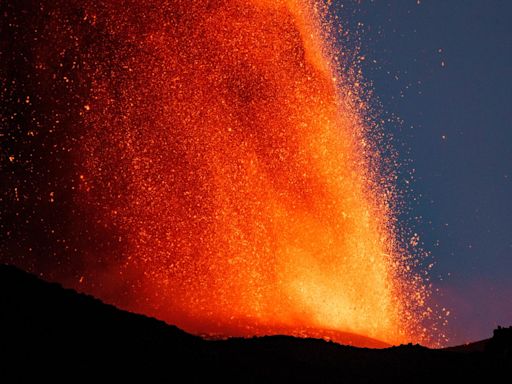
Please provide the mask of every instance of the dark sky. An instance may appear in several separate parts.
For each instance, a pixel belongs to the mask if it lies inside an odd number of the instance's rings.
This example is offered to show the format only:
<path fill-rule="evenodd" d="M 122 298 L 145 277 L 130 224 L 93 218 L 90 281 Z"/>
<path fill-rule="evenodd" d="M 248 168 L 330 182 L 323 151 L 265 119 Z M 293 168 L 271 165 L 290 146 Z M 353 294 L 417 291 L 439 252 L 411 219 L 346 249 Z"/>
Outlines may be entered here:
<path fill-rule="evenodd" d="M 512 86 L 512 1 L 431 1 L 425 0 L 379 1 L 355 3 L 339 1 L 334 5 L 343 22 L 348 24 L 353 33 L 357 29 L 365 59 L 363 68 L 366 79 L 372 82 L 385 114 L 392 121 L 384 128 L 395 136 L 395 143 L 404 164 L 404 176 L 414 169 L 413 193 L 408 198 L 409 218 L 422 217 L 414 226 L 436 263 L 431 278 L 443 294 L 436 300 L 451 311 L 449 328 L 450 344 L 485 338 L 496 325 L 512 325 L 512 110 L 511 106 Z"/>

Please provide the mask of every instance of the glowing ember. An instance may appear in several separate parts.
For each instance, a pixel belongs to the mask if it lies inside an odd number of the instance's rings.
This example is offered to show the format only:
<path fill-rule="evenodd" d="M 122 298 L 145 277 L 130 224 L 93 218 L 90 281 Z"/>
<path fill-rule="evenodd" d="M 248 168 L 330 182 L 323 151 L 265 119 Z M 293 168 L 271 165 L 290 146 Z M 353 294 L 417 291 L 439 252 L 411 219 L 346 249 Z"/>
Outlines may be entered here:
<path fill-rule="evenodd" d="M 281 333 L 329 337 L 335 332 L 357 334 L 391 343 L 423 340 L 416 330 L 426 293 L 422 285 L 407 267 L 393 233 L 392 193 L 369 164 L 377 155 L 365 132 L 364 105 L 351 90 L 359 86 L 348 74 L 338 73 L 334 51 L 328 43 L 329 27 L 321 21 L 324 8 L 301 0 L 175 1 L 101 1 L 83 2 L 80 11 L 81 34 L 76 36 L 84 61 L 82 73 L 88 73 L 88 96 L 78 109 L 86 130 L 76 147 L 75 202 L 94 227 L 86 233 L 101 233 L 101 247 L 90 246 L 84 257 L 85 272 L 74 281 L 75 286 L 126 308 L 151 314 L 195 333 L 238 335 Z"/>

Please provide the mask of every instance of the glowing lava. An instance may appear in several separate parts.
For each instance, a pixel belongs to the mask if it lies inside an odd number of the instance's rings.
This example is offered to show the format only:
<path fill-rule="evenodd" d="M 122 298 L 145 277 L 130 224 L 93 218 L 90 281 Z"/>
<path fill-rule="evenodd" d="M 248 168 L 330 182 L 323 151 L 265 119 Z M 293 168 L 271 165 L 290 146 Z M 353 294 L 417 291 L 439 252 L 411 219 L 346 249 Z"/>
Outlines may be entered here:
<path fill-rule="evenodd" d="M 422 338 L 414 331 L 426 293 L 413 275 L 408 273 L 394 233 L 393 195 L 369 162 L 378 155 L 367 136 L 362 103 L 356 95 L 352 77 L 339 72 L 329 40 L 330 28 L 323 20 L 324 7 L 300 0 L 148 1 L 111 1 L 82 2 L 80 8 L 81 32 L 76 39 L 84 58 L 83 72 L 89 72 L 88 96 L 80 112 L 87 131 L 78 140 L 76 180 L 78 185 L 75 201 L 96 227 L 87 233 L 102 233 L 102 246 L 84 256 L 85 274 L 73 284 L 115 304 L 153 315 L 195 333 L 234 335 L 285 333 L 313 336 L 352 333 L 394 344 Z"/>

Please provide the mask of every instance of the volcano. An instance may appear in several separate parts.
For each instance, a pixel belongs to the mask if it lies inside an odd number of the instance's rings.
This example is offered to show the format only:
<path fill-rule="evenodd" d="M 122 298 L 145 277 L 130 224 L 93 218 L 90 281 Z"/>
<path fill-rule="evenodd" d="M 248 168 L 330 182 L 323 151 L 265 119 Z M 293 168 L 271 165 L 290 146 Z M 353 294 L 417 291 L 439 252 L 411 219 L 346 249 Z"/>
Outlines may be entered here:
<path fill-rule="evenodd" d="M 429 286 L 413 248 L 417 240 L 403 242 L 397 223 L 395 176 L 390 149 L 381 145 L 382 132 L 372 123 L 361 75 L 350 46 L 337 47 L 334 40 L 337 27 L 329 21 L 327 4 L 304 0 L 237 0 L 194 2 L 182 0 L 117 1 L 31 0 L 2 2 L 0 44 L 0 109 L 6 152 L 2 152 L 2 227 L 0 259 L 129 310 L 157 317 L 197 335 L 249 336 L 280 333 L 326 338 L 365 346 L 391 344 L 436 339 L 438 330 L 422 323 L 436 312 L 429 305 Z"/>

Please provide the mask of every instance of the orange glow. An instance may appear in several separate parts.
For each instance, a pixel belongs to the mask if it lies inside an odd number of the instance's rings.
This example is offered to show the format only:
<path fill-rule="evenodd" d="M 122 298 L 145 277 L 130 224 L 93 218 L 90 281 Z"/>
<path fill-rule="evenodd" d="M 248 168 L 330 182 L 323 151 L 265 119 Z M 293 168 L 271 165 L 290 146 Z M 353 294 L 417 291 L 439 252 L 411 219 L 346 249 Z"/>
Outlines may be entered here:
<path fill-rule="evenodd" d="M 84 141 L 79 200 L 96 216 L 98 224 L 116 233 L 120 251 L 106 267 L 80 280 L 81 287 L 126 308 L 151 314 L 196 334 L 245 336 L 279 333 L 328 338 L 358 345 L 379 346 L 351 333 L 392 344 L 423 340 L 417 329 L 426 295 L 424 287 L 408 269 L 395 237 L 392 189 L 368 163 L 378 158 L 364 122 L 365 105 L 357 96 L 361 81 L 338 71 L 335 58 L 338 53 L 330 46 L 330 26 L 322 21 L 325 7 L 300 0 L 237 0 L 194 2 L 184 0 L 117 5 L 116 1 L 89 6 L 84 17 L 96 26 L 103 26 L 114 53 L 98 66 L 85 118 L 91 133 Z"/>

